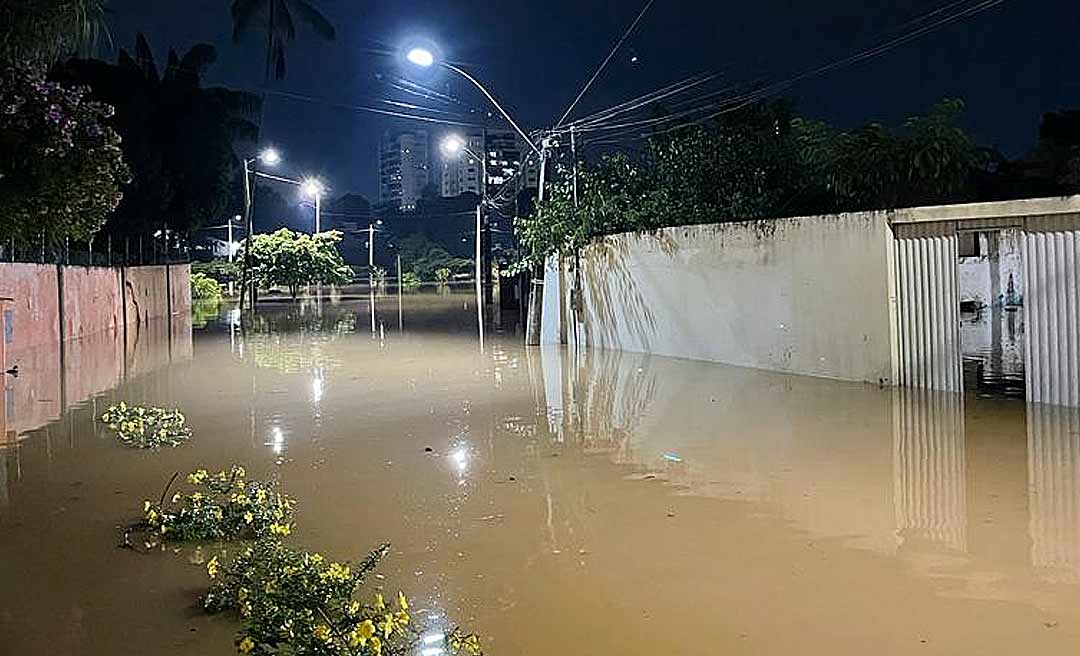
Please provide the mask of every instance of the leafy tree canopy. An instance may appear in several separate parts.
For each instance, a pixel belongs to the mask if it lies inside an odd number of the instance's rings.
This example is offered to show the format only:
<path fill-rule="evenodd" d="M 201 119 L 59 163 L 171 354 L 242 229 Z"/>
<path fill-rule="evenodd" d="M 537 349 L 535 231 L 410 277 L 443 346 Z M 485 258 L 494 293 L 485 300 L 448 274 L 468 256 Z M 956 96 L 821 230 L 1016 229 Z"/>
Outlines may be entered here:
<path fill-rule="evenodd" d="M 90 239 L 122 199 L 121 187 L 130 179 L 120 150 L 120 137 L 105 123 L 112 113 L 111 106 L 90 100 L 87 89 L 46 81 L 41 73 L 28 66 L 0 66 L 0 238 L 35 243 L 43 236 L 55 243 L 66 237 L 82 240 Z"/>
<path fill-rule="evenodd" d="M 343 235 L 338 231 L 329 231 L 313 235 L 295 232 L 284 228 L 269 234 L 256 234 L 251 240 L 252 275 L 259 284 L 267 287 L 274 286 L 287 287 L 295 300 L 301 287 L 312 284 L 340 285 L 352 280 L 352 270 L 344 263 L 337 246 Z"/>

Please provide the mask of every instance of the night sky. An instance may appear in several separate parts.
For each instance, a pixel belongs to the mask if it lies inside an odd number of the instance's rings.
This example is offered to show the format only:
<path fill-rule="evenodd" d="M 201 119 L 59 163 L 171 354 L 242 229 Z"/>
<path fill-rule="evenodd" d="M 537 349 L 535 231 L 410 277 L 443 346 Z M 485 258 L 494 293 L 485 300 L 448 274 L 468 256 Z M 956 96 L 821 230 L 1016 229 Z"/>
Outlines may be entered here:
<path fill-rule="evenodd" d="M 418 78 L 393 57 L 378 53 L 423 37 L 439 44 L 446 56 L 477 75 L 528 129 L 552 125 L 645 3 L 627 0 L 420 1 L 312 0 L 338 28 L 338 40 L 324 43 L 303 27 L 288 51 L 288 77 L 269 88 L 315 97 L 332 103 L 374 105 L 381 98 L 399 97 L 376 75 Z M 967 127 L 981 143 L 996 146 L 1010 156 L 1021 156 L 1033 145 L 1041 113 L 1080 105 L 1080 3 L 1057 0 L 1007 0 L 1001 4 L 862 63 L 800 83 L 783 94 L 796 99 L 799 113 L 845 127 L 874 120 L 895 123 L 945 97 L 960 97 L 967 103 Z M 844 0 L 809 2 L 762 0 L 737 2 L 658 0 L 574 114 L 580 116 L 697 73 L 719 70 L 731 83 L 780 79 L 884 41 L 913 19 L 949 3 L 945 0 L 876 1 Z M 281 148 L 293 173 L 318 174 L 328 181 L 335 195 L 350 191 L 377 197 L 377 148 L 380 134 L 396 122 L 366 113 L 272 96 L 265 113 L 264 138 Z M 218 45 L 219 61 L 209 72 L 206 81 L 259 92 L 263 87 L 263 47 L 257 34 L 236 46 L 231 41 L 230 0 L 112 0 L 112 24 L 116 45 L 131 47 L 136 30 L 146 33 L 161 63 L 169 46 L 182 50 L 200 41 Z M 465 104 L 480 107 L 484 103 L 461 80 L 433 77 L 423 81 L 459 96 Z"/>

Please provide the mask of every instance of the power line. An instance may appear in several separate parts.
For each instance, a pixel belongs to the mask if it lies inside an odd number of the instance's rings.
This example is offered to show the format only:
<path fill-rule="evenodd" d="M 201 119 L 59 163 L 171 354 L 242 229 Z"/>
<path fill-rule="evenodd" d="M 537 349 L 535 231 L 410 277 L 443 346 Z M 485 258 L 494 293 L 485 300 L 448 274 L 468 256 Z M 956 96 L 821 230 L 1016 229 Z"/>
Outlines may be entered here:
<path fill-rule="evenodd" d="M 648 0 L 643 8 L 612 49 L 593 75 L 587 82 L 578 95 L 565 112 L 556 124 L 554 128 L 560 128 L 567 118 L 585 94 L 636 27 L 654 3 L 656 0 Z"/>

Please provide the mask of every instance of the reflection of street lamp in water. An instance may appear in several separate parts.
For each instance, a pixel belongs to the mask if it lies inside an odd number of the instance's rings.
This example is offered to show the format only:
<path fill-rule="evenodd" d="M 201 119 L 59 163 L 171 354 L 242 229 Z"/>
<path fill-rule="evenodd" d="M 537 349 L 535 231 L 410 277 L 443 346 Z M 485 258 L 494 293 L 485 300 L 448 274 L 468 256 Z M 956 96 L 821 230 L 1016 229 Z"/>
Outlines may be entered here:
<path fill-rule="evenodd" d="M 452 134 L 444 138 L 440 145 L 443 154 L 449 159 L 459 157 L 463 152 L 479 161 L 481 168 L 481 183 L 479 188 L 480 200 L 476 208 L 475 235 L 475 281 L 479 339 L 481 352 L 484 351 L 483 285 L 482 274 L 482 255 L 481 251 L 482 231 L 482 208 L 486 200 L 486 188 L 487 182 L 486 159 L 469 149 L 462 137 Z"/>

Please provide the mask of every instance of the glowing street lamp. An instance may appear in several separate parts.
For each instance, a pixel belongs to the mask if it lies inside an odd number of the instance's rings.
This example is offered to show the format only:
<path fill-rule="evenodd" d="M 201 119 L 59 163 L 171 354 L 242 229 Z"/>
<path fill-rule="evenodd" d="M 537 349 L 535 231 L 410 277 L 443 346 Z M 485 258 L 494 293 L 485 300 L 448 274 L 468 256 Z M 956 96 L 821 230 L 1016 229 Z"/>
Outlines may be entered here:
<path fill-rule="evenodd" d="M 253 227 L 253 214 L 252 210 L 253 196 L 252 165 L 257 161 L 268 166 L 275 166 L 281 162 L 281 155 L 277 150 L 271 147 L 266 147 L 254 157 L 244 159 L 244 215 L 248 238 L 254 234 Z M 241 290 L 241 309 L 244 304 L 245 293 L 251 280 L 249 275 L 251 266 L 251 249 L 246 247 L 245 253 L 242 285 Z M 252 285 L 251 294 L 252 307 L 254 307 L 254 286 Z"/>
<path fill-rule="evenodd" d="M 425 68 L 433 65 L 435 61 L 434 54 L 429 50 L 420 47 L 416 47 L 408 51 L 406 55 L 407 60 L 414 64 Z"/>
<path fill-rule="evenodd" d="M 440 149 L 447 158 L 457 158 L 463 152 L 478 160 L 481 165 L 481 174 L 480 201 L 476 206 L 475 235 L 475 282 L 477 303 L 478 328 L 481 352 L 484 350 L 483 286 L 482 230 L 483 226 L 482 216 L 483 206 L 486 201 L 487 176 L 486 167 L 486 158 L 480 156 L 471 150 L 466 144 L 465 140 L 459 135 L 452 134 L 445 137 L 440 144 Z"/>
<path fill-rule="evenodd" d="M 405 54 L 406 60 L 415 65 L 426 69 L 437 64 L 442 67 L 452 71 L 464 78 L 480 90 L 536 154 L 542 156 L 541 151 L 517 124 L 509 114 L 498 102 L 490 92 L 475 78 L 464 70 L 446 61 L 437 59 L 432 50 L 424 47 L 414 47 Z"/>
<path fill-rule="evenodd" d="M 313 178 L 309 178 L 302 181 L 300 189 L 303 195 L 314 199 L 315 209 L 315 229 L 314 234 L 319 234 L 321 231 L 321 198 L 325 191 L 325 187 L 320 180 Z"/>

